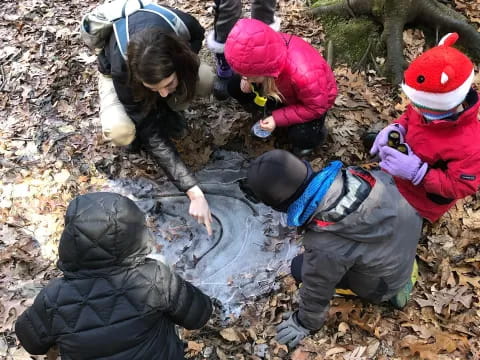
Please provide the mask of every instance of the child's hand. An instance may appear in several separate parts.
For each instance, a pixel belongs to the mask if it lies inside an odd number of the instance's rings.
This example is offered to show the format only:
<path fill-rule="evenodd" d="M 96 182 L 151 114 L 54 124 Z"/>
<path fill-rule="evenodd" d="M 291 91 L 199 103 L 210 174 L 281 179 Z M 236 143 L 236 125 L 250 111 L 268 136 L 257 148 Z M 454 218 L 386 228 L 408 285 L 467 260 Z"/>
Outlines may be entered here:
<path fill-rule="evenodd" d="M 393 131 L 396 131 L 400 133 L 400 137 L 399 142 L 404 144 L 404 138 L 406 134 L 406 129 L 401 125 L 396 123 L 387 126 L 383 130 L 379 132 L 370 151 L 370 153 L 372 156 L 380 153 L 381 148 L 387 145 L 389 133 Z"/>
<path fill-rule="evenodd" d="M 240 88 L 243 93 L 248 93 L 252 92 L 252 89 L 251 84 L 246 78 L 242 77 L 241 80 L 240 84 Z"/>
<path fill-rule="evenodd" d="M 428 163 L 422 161 L 412 150 L 407 144 L 403 144 L 406 148 L 408 153 L 404 154 L 396 149 L 386 146 L 380 150 L 381 154 L 380 156 L 382 160 L 380 163 L 381 168 L 387 171 L 389 174 L 411 181 L 415 186 L 421 183 L 428 170 Z"/>
<path fill-rule="evenodd" d="M 270 131 L 271 132 L 275 130 L 276 126 L 275 120 L 274 120 L 273 116 L 270 116 L 262 120 L 260 120 L 260 126 L 262 130 Z"/>

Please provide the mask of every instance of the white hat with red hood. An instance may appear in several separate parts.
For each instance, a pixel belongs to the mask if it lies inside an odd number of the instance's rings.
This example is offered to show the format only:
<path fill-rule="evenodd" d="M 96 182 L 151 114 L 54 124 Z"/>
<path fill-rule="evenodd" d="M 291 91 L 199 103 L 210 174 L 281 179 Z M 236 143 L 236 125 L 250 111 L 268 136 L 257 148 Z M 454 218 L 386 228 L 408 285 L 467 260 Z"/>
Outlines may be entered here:
<path fill-rule="evenodd" d="M 456 112 L 457 107 L 463 102 L 469 91 L 474 77 L 474 66 L 471 60 L 464 54 L 458 50 L 452 47 L 459 38 L 458 33 L 449 33 L 441 39 L 439 45 L 425 52 L 413 61 L 404 73 L 404 81 L 402 85 L 402 89 L 414 105 L 429 119 L 439 119 L 447 117 Z"/>

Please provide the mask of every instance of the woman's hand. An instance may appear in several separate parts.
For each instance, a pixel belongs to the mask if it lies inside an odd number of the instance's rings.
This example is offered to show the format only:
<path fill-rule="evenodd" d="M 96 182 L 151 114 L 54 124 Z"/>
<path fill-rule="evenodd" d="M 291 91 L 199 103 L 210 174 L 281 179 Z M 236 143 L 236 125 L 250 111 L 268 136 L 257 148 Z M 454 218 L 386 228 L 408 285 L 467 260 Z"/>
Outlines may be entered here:
<path fill-rule="evenodd" d="M 273 116 L 270 116 L 262 120 L 260 120 L 260 126 L 262 130 L 270 131 L 271 132 L 275 130 L 276 126 L 275 120 L 274 120 Z"/>
<path fill-rule="evenodd" d="M 211 236 L 212 234 L 212 225 L 211 227 L 212 217 L 208 203 L 202 191 L 198 186 L 193 186 L 195 187 L 190 188 L 186 193 L 190 200 L 189 214 L 195 218 L 198 223 L 205 225 L 208 235 Z"/>
<path fill-rule="evenodd" d="M 240 88 L 243 93 L 250 93 L 252 92 L 252 88 L 251 84 L 246 78 L 242 77 L 241 80 L 240 84 Z"/>

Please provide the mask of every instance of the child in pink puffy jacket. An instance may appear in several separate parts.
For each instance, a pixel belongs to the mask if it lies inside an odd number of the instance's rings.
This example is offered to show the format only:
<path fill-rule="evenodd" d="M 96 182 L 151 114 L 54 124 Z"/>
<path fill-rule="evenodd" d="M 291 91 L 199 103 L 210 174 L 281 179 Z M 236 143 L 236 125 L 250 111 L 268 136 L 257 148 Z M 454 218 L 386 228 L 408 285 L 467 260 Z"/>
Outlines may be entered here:
<path fill-rule="evenodd" d="M 261 129 L 271 132 L 278 127 L 288 127 L 288 138 L 296 154 L 305 155 L 324 142 L 326 137 L 326 130 L 324 126 L 326 112 L 333 106 L 337 93 L 337 87 L 333 72 L 325 60 L 317 50 L 300 38 L 291 34 L 276 32 L 267 25 L 255 19 L 243 19 L 238 21 L 230 33 L 225 44 L 225 56 L 232 69 L 238 74 L 231 79 L 228 85 L 229 94 L 244 105 L 252 104 L 256 96 L 252 89 L 252 84 L 258 87 L 262 96 L 269 98 L 265 109 L 273 110 L 270 116 L 265 116 L 259 123 Z"/>

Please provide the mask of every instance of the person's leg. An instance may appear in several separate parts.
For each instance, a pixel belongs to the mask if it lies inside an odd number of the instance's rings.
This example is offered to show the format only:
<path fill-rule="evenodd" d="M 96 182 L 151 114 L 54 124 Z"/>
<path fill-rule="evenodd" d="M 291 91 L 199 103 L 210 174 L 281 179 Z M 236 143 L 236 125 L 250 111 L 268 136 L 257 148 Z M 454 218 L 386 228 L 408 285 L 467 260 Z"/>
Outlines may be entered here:
<path fill-rule="evenodd" d="M 415 260 L 412 268 L 412 272 L 410 277 L 406 283 L 399 291 L 395 296 L 390 299 L 390 303 L 396 308 L 401 309 L 405 307 L 411 296 L 412 291 L 415 284 L 419 276 L 418 271 L 418 266 L 416 260 Z"/>
<path fill-rule="evenodd" d="M 300 284 L 302 281 L 302 272 L 303 258 L 303 254 L 300 254 L 293 258 L 291 262 L 291 274 L 294 278 L 295 279 L 297 284 Z"/>
<path fill-rule="evenodd" d="M 231 30 L 237 21 L 241 17 L 242 9 L 242 4 L 241 0 L 215 0 L 215 8 L 214 31 L 214 39 L 217 43 L 224 44 Z"/>
<path fill-rule="evenodd" d="M 296 281 L 298 286 L 302 282 L 302 268 L 304 259 L 304 255 L 300 254 L 293 258 L 291 262 L 291 274 Z M 336 286 L 336 293 L 344 295 L 355 295 L 349 288 L 348 281 L 345 275 Z"/>
<path fill-rule="evenodd" d="M 293 146 L 293 151 L 299 155 L 305 155 L 313 151 L 314 148 L 324 143 L 327 136 L 327 131 L 324 125 L 326 114 L 317 119 L 306 123 L 294 125 L 288 128 L 288 140 Z"/>
<path fill-rule="evenodd" d="M 224 45 L 229 33 L 241 15 L 242 11 L 242 5 L 241 0 L 215 0 L 215 9 L 214 30 L 207 35 L 207 44 L 209 49 L 215 53 L 216 69 L 217 78 L 213 87 L 213 95 L 219 100 L 224 100 L 229 96 L 226 88 L 229 79 L 233 73 L 224 56 Z"/>
<path fill-rule="evenodd" d="M 215 78 L 212 67 L 205 63 L 201 63 L 199 69 L 198 73 L 199 77 L 196 88 L 195 92 L 196 96 L 203 97 L 209 97 L 212 92 L 214 82 Z"/>
<path fill-rule="evenodd" d="M 100 110 L 99 115 L 101 122 L 102 130 L 102 134 L 105 140 L 111 141 L 116 146 L 126 146 L 132 143 L 135 138 L 136 132 L 136 128 L 133 122 L 127 114 L 123 106 L 120 102 L 116 93 L 113 83 L 112 78 L 99 73 L 98 80 L 98 85 L 100 104 Z"/>
<path fill-rule="evenodd" d="M 274 30 L 279 31 L 280 27 L 280 23 L 276 24 L 276 19 L 274 15 L 275 11 L 276 4 L 276 0 L 253 0 L 251 7 L 251 18 L 259 20 L 271 26 Z"/>

